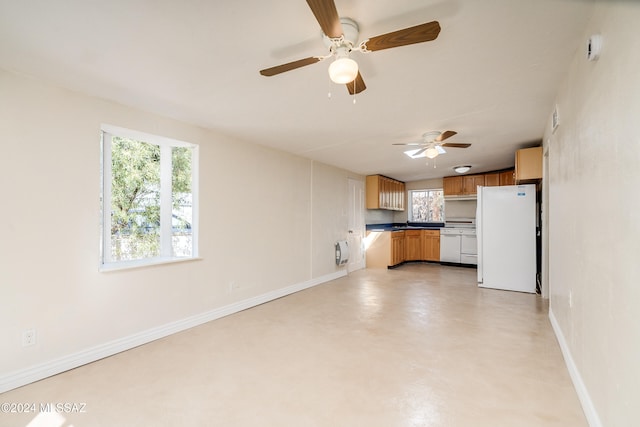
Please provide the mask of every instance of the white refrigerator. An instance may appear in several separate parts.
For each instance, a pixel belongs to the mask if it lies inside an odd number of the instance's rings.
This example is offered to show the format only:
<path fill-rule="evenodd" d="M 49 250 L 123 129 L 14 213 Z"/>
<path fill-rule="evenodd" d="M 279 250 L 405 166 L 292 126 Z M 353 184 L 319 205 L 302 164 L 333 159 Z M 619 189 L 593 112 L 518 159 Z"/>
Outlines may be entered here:
<path fill-rule="evenodd" d="M 536 293 L 536 188 L 534 184 L 524 185 L 485 187 L 478 187 L 477 198 L 476 226 L 478 247 L 478 283 L 479 287 Z"/>

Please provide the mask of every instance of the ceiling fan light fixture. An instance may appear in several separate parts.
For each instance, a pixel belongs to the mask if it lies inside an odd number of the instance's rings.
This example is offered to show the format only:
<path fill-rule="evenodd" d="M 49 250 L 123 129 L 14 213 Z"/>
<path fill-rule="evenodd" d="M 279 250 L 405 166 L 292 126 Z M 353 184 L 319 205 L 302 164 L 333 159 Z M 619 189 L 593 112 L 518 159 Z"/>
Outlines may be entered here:
<path fill-rule="evenodd" d="M 453 170 L 457 173 L 462 174 L 468 172 L 471 168 L 471 166 L 469 165 L 460 165 L 462 166 L 457 166 L 453 167 Z"/>
<path fill-rule="evenodd" d="M 432 159 L 438 156 L 439 152 L 438 151 L 435 147 L 429 147 L 425 152 L 426 157 Z"/>
<path fill-rule="evenodd" d="M 337 84 L 346 84 L 351 82 L 357 77 L 358 73 L 358 65 L 356 61 L 346 56 L 342 56 L 337 58 L 329 67 L 329 75 L 332 81 Z"/>

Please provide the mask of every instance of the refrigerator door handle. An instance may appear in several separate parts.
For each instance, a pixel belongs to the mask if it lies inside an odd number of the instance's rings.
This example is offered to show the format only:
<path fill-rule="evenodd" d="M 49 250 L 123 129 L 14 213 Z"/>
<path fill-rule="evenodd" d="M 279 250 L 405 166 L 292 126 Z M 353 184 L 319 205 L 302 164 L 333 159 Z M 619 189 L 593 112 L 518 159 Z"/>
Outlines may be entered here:
<path fill-rule="evenodd" d="M 479 285 L 483 283 L 483 258 L 482 256 L 483 252 L 482 241 L 483 243 L 482 235 L 483 237 L 482 230 L 482 214 L 483 186 L 478 186 L 477 191 L 476 221 L 476 228 L 477 250 L 477 281 Z"/>

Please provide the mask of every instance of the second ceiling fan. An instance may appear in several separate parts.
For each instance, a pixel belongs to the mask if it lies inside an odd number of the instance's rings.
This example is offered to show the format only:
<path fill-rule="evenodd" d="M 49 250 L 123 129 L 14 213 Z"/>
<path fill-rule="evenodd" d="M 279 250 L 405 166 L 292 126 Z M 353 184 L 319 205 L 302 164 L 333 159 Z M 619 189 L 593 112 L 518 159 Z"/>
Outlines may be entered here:
<path fill-rule="evenodd" d="M 446 152 L 443 147 L 460 148 L 466 148 L 472 145 L 469 143 L 448 143 L 443 141 L 457 134 L 455 131 L 448 130 L 443 132 L 437 131 L 426 132 L 422 136 L 422 140 L 420 141 L 405 143 L 395 143 L 392 145 L 416 146 L 421 147 L 409 155 L 414 158 L 415 158 L 424 153 L 428 158 L 434 158 L 441 154 L 447 153 Z"/>
<path fill-rule="evenodd" d="M 438 22 L 434 21 L 369 38 L 358 44 L 359 29 L 356 22 L 348 18 L 340 18 L 333 0 L 306 0 L 325 36 L 325 43 L 329 49 L 329 54 L 322 56 L 313 56 L 284 64 L 261 70 L 260 74 L 266 76 L 272 76 L 319 62 L 335 56 L 334 62 L 329 66 L 329 74 L 332 81 L 339 84 L 345 84 L 350 94 L 356 94 L 365 90 L 366 86 L 358 68 L 358 63 L 349 57 L 352 51 L 359 51 L 364 53 L 435 40 L 440 32 L 440 26 Z"/>

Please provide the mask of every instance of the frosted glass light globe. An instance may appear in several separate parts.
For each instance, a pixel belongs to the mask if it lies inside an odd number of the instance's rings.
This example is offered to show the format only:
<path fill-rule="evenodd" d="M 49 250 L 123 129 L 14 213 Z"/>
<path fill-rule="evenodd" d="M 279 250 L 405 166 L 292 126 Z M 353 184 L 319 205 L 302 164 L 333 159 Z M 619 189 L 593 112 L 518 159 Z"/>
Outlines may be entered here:
<path fill-rule="evenodd" d="M 352 81 L 357 77 L 358 71 L 358 65 L 356 61 L 347 57 L 342 57 L 336 59 L 329 67 L 329 74 L 332 81 L 338 84 L 344 84 L 348 83 Z"/>
<path fill-rule="evenodd" d="M 425 154 L 428 158 L 432 159 L 438 156 L 438 154 L 439 154 L 437 149 L 433 147 L 429 147 L 425 152 Z"/>

